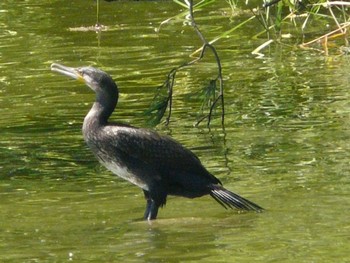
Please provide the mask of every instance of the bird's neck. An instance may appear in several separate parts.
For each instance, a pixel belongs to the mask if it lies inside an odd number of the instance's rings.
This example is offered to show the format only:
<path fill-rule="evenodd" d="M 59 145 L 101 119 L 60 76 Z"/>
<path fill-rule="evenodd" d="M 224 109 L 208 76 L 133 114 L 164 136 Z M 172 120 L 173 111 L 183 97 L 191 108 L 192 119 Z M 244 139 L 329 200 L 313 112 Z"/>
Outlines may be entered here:
<path fill-rule="evenodd" d="M 118 99 L 118 95 L 116 96 L 111 96 L 100 94 L 96 96 L 96 99 L 92 107 L 86 116 L 84 120 L 83 128 L 83 132 L 84 136 L 86 136 L 90 133 L 95 133 L 99 129 L 103 127 L 108 124 L 108 120 L 111 115 L 113 112 L 117 104 Z"/>

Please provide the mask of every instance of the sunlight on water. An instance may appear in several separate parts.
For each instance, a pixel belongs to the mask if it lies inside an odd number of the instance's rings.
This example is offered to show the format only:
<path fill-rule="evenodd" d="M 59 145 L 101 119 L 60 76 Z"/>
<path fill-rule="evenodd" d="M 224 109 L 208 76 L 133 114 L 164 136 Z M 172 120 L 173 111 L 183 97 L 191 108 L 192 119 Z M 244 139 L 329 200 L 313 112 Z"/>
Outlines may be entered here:
<path fill-rule="evenodd" d="M 109 72 L 117 80 L 121 93 L 117 111 L 112 118 L 137 126 L 147 126 L 144 112 L 171 69 L 186 61 L 200 43 L 193 32 L 180 17 L 162 27 L 158 35 L 155 30 L 162 21 L 179 13 L 179 7 L 171 1 L 140 2 L 128 1 L 109 3 L 101 1 L 101 23 L 113 29 L 102 32 L 100 36 L 90 31 L 70 31 L 69 28 L 94 26 L 95 20 L 95 4 L 84 1 L 51 1 L 45 4 L 30 0 L 14 5 L 6 1 L 0 4 L 0 24 L 4 29 L 0 34 L 0 114 L 0 206 L 1 210 L 0 261 L 7 262 L 225 262 L 347 262 L 349 258 L 349 166 L 350 154 L 349 112 L 349 58 L 340 56 L 329 59 L 309 51 L 272 48 L 264 58 L 256 59 L 250 53 L 262 40 L 251 40 L 246 32 L 238 32 L 216 43 L 222 62 L 225 81 L 226 124 L 224 131 L 220 126 L 219 110 L 215 116 L 210 130 L 204 126 L 194 127 L 202 103 L 195 95 L 217 72 L 211 58 L 178 73 L 176 81 L 173 114 L 169 128 L 161 124 L 154 128 L 177 139 L 198 155 L 205 166 L 228 188 L 266 208 L 264 213 L 241 213 L 224 209 L 209 197 L 190 199 L 169 197 L 166 206 L 159 211 L 159 220 L 149 223 L 141 220 L 146 204 L 141 191 L 111 174 L 99 165 L 85 145 L 81 133 L 82 121 L 95 97 L 87 87 L 51 73 L 49 67 L 52 62 L 60 62 L 73 66 L 93 65 Z M 198 13 L 200 24 L 209 40 L 221 33 L 221 28 L 230 24 L 230 18 L 221 15 L 227 6 L 223 1 L 221 10 L 212 10 L 212 19 L 203 11 Z"/>

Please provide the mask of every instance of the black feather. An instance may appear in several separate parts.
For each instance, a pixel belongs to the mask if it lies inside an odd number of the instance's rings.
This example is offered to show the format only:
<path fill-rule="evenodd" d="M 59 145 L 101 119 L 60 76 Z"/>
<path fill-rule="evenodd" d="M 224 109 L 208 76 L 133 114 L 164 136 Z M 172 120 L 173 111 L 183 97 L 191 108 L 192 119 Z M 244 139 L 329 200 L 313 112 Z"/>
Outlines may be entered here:
<path fill-rule="evenodd" d="M 212 184 L 211 186 L 210 184 L 210 195 L 221 205 L 225 208 L 227 209 L 227 207 L 232 208 L 236 208 L 240 210 L 243 210 L 260 212 L 264 209 L 258 205 L 230 191 L 219 185 Z"/>

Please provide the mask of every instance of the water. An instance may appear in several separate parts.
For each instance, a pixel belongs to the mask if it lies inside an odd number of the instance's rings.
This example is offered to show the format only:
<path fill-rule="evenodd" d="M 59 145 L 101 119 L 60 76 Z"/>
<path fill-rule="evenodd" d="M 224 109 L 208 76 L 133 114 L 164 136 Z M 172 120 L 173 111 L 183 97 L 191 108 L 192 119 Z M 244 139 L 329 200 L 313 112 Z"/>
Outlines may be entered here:
<path fill-rule="evenodd" d="M 94 98 L 89 88 L 49 71 L 51 62 L 60 62 L 72 66 L 95 65 L 109 72 L 119 83 L 121 95 L 115 118 L 137 126 L 147 126 L 142 113 L 149 105 L 159 85 L 171 69 L 190 59 L 188 55 L 201 45 L 192 30 L 179 18 L 162 27 L 159 35 L 155 30 L 162 21 L 179 13 L 180 9 L 173 2 L 101 2 L 100 22 L 109 28 L 98 36 L 95 32 L 74 30 L 96 24 L 94 1 L 52 1 L 45 3 L 30 0 L 15 4 L 5 0 L 0 3 L 0 69 L 0 135 L 0 261 L 5 262 L 199 262 L 349 262 L 349 235 L 350 175 L 349 170 L 350 134 L 348 126 L 350 114 L 349 91 L 349 57 L 333 54 L 327 58 L 317 53 L 284 46 L 272 46 L 262 58 L 256 58 L 249 53 L 266 40 L 260 39 L 253 40 L 249 37 L 261 30 L 257 22 L 215 43 L 224 66 L 226 115 L 225 130 L 221 128 L 219 115 L 215 116 L 210 130 L 203 125 L 193 128 L 202 102 L 193 95 L 217 73 L 211 56 L 200 63 L 179 73 L 177 77 L 173 115 L 169 127 L 159 124 L 156 129 L 177 139 L 195 152 L 210 171 L 223 181 L 225 186 L 266 208 L 266 212 L 259 214 L 224 210 L 209 197 L 194 200 L 170 197 L 166 207 L 159 212 L 159 219 L 151 224 L 141 221 L 145 204 L 141 190 L 113 176 L 98 164 L 83 142 L 81 131 L 82 121 Z M 231 22 L 225 2 L 197 13 L 199 23 L 207 38 L 211 39 L 245 18 L 242 14 Z"/>

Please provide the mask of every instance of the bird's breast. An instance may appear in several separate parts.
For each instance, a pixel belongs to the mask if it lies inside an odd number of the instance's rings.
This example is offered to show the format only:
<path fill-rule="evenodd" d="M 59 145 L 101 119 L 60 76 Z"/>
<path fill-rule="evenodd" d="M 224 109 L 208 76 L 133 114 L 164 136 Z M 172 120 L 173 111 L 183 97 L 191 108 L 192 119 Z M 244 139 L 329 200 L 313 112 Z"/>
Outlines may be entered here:
<path fill-rule="evenodd" d="M 145 181 L 144 181 L 139 177 L 133 173 L 125 166 L 113 161 L 107 161 L 101 160 L 99 157 L 99 160 L 104 167 L 105 165 L 105 167 L 116 175 L 120 177 L 145 190 L 149 190 L 147 185 Z"/>

